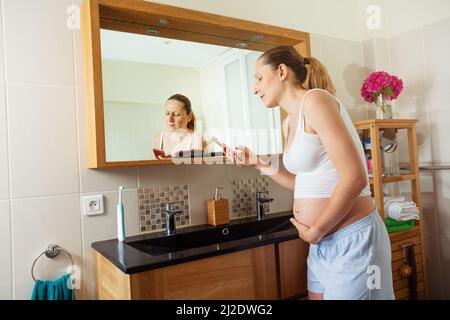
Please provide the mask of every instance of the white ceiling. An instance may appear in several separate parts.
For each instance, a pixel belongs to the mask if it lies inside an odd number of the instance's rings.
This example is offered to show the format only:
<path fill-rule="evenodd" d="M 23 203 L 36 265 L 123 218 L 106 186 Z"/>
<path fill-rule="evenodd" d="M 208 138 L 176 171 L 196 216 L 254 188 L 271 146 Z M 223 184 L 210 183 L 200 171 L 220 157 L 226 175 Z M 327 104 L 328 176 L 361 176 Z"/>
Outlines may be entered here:
<path fill-rule="evenodd" d="M 106 30 L 101 29 L 101 41 L 102 59 L 108 59 L 159 64 L 199 68 L 206 65 L 214 59 L 223 54 L 232 48 L 221 46 L 191 42 L 144 35 Z"/>

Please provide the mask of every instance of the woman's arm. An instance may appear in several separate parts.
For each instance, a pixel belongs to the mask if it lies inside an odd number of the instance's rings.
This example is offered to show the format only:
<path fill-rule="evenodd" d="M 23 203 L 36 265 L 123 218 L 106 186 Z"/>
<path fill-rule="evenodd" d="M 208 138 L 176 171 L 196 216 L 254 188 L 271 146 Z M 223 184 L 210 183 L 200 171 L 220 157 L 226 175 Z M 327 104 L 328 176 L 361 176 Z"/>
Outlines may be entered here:
<path fill-rule="evenodd" d="M 338 109 L 336 101 L 334 98 L 322 92 L 312 92 L 305 101 L 303 109 L 306 123 L 319 135 L 324 146 L 341 177 L 336 187 L 326 208 L 311 228 L 302 226 L 299 230 L 300 234 L 305 241 L 313 243 L 317 242 L 346 216 L 358 198 L 360 193 L 366 186 L 368 182 L 364 167 L 357 149 L 350 134 L 347 129 Z"/>
<path fill-rule="evenodd" d="M 254 168 L 258 170 L 266 175 L 267 175 L 273 180 L 281 186 L 293 192 L 295 188 L 295 178 L 296 176 L 287 171 L 281 170 L 277 167 L 272 167 L 270 163 L 264 161 L 259 157 L 257 163 Z"/>
<path fill-rule="evenodd" d="M 273 166 L 269 163 L 259 158 L 248 148 L 244 146 L 237 146 L 236 149 L 241 151 L 241 153 L 236 153 L 235 151 L 231 151 L 232 155 L 232 159 L 238 166 L 243 167 L 252 167 L 259 170 L 263 173 L 267 175 L 271 178 L 277 183 L 283 187 L 293 192 L 295 187 L 295 175 L 285 171 L 280 170 L 278 166 Z"/>

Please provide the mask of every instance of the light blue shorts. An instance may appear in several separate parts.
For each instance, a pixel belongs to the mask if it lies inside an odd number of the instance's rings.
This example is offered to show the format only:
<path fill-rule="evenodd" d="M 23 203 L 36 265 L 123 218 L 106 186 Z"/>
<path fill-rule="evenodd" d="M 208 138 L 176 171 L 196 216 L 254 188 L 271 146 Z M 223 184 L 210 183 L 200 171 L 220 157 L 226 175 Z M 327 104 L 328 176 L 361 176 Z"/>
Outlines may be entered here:
<path fill-rule="evenodd" d="M 316 293 L 324 293 L 324 299 L 354 300 L 358 299 L 379 300 L 389 300 L 394 299 L 391 262 L 391 249 L 389 237 L 384 223 L 376 209 L 369 215 L 322 239 L 319 243 L 310 245 L 307 263 L 308 291 Z"/>

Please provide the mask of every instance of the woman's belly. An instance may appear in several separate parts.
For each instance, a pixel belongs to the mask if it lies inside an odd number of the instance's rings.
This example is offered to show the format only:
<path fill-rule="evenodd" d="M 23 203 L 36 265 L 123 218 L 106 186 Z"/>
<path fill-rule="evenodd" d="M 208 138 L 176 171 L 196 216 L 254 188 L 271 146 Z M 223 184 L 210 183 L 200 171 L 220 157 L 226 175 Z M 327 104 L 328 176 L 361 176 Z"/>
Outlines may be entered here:
<path fill-rule="evenodd" d="M 294 198 L 293 208 L 294 218 L 301 223 L 309 227 L 313 225 L 326 208 L 330 201 L 330 198 Z M 358 220 L 374 211 L 376 207 L 372 197 L 366 196 L 368 197 L 359 197 L 349 212 L 329 233 L 331 233 L 344 227 Z"/>

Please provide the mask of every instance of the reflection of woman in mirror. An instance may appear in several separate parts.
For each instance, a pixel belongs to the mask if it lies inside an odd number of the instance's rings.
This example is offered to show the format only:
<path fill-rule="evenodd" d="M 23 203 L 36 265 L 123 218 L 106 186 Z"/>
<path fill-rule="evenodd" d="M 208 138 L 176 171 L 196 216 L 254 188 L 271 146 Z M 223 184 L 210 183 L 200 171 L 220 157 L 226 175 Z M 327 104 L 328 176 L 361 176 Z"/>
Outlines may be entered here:
<path fill-rule="evenodd" d="M 174 94 L 166 101 L 165 108 L 165 114 L 166 130 L 155 135 L 154 140 L 154 152 L 157 159 L 168 158 L 181 151 L 194 150 L 202 150 L 203 140 L 202 135 L 194 132 L 195 126 L 195 117 L 191 108 L 191 102 L 186 96 L 179 94 Z"/>

